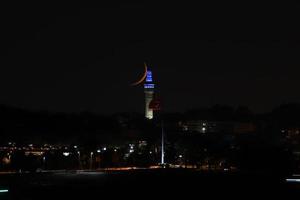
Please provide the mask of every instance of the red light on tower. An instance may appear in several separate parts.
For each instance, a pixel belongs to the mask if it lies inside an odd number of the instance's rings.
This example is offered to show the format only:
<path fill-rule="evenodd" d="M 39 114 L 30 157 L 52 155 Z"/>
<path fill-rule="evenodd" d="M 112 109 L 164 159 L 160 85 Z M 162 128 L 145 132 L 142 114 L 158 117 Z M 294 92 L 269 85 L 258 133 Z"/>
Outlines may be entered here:
<path fill-rule="evenodd" d="M 150 102 L 149 107 L 149 108 L 153 110 L 154 111 L 159 111 L 161 109 L 160 100 L 156 99 L 154 99 Z"/>

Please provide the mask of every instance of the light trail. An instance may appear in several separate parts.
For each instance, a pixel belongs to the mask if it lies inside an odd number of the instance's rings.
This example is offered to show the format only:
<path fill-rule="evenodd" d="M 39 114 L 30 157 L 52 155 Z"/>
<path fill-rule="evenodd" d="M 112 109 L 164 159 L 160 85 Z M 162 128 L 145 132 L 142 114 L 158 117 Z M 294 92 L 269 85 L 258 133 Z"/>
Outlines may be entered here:
<path fill-rule="evenodd" d="M 300 183 L 300 179 L 286 179 L 287 182 L 295 182 Z"/>

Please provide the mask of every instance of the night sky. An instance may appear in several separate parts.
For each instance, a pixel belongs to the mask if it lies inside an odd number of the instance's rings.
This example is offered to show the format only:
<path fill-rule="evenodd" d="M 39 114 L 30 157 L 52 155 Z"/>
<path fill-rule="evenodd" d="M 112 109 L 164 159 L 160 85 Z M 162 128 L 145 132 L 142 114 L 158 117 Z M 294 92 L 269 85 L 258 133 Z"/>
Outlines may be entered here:
<path fill-rule="evenodd" d="M 142 87 L 131 87 L 130 83 L 136 81 L 143 74 L 143 63 L 146 61 L 153 71 L 153 75 L 157 85 L 157 91 L 163 102 L 163 110 L 168 111 L 184 111 L 188 109 L 209 106 L 216 104 L 226 104 L 234 106 L 245 105 L 257 112 L 265 112 L 282 103 L 293 102 L 300 102 L 300 40 L 298 15 L 299 5 L 265 5 L 239 4 L 207 5 L 153 4 L 147 3 L 123 4 L 108 4 L 86 7 L 82 5 L 37 5 L 13 5 L 1 6 L 0 103 L 30 109 L 70 112 L 89 111 L 108 114 L 118 112 L 143 112 L 144 95 Z"/>

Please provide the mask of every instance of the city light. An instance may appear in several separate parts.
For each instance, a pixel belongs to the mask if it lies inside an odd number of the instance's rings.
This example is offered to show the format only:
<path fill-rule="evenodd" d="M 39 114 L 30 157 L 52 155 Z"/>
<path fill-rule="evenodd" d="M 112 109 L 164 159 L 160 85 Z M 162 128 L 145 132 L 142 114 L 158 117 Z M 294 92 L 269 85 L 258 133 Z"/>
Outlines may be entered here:
<path fill-rule="evenodd" d="M 144 87 L 146 89 L 154 89 L 154 84 L 145 84 Z"/>
<path fill-rule="evenodd" d="M 146 81 L 147 82 L 152 82 L 152 71 L 148 70 L 147 72 Z"/>
<path fill-rule="evenodd" d="M 300 182 L 300 179 L 286 179 L 287 182 Z"/>
<path fill-rule="evenodd" d="M 108 149 L 105 147 L 103 147 L 103 150 L 106 151 Z"/>
<path fill-rule="evenodd" d="M 97 153 L 101 153 L 101 150 L 99 149 L 98 148 Z"/>
<path fill-rule="evenodd" d="M 68 152 L 63 152 L 63 155 L 66 156 L 66 157 L 70 155 L 70 153 Z"/>

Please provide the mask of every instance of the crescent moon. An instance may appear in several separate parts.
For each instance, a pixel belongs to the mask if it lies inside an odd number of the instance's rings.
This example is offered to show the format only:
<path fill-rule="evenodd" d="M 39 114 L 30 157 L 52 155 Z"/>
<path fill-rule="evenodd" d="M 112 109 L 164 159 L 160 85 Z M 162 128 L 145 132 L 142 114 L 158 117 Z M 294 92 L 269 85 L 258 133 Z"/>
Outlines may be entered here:
<path fill-rule="evenodd" d="M 131 86 L 136 86 L 140 84 L 146 79 L 147 73 L 147 66 L 145 62 L 144 64 L 144 73 L 140 80 L 137 81 L 131 84 Z"/>

